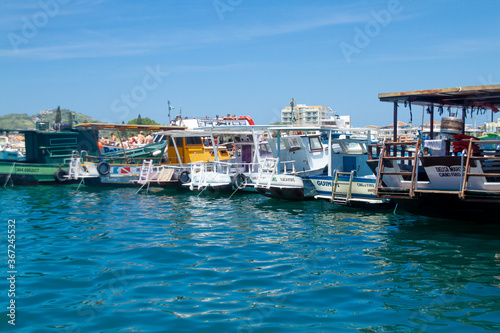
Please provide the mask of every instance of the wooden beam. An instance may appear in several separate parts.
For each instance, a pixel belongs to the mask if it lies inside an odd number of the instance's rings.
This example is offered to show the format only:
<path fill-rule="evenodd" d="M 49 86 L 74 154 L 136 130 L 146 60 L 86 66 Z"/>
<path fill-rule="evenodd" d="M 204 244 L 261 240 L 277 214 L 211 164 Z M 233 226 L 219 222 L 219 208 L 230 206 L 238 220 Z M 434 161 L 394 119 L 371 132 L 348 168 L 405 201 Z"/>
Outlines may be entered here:
<path fill-rule="evenodd" d="M 394 103 L 394 111 L 393 109 L 394 114 L 393 119 L 394 117 L 393 132 L 393 142 L 397 142 L 397 130 L 398 116 L 397 118 L 398 104 L 396 100 Z"/>

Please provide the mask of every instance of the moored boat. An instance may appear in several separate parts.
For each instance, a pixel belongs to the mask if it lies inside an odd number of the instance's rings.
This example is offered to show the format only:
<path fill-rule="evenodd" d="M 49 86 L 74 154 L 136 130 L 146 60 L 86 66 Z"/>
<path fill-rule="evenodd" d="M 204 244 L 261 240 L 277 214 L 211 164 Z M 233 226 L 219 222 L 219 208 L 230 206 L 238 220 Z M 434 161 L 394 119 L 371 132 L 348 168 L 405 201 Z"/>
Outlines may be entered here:
<path fill-rule="evenodd" d="M 500 212 L 500 152 L 497 148 L 500 140 L 482 140 L 465 134 L 465 120 L 467 111 L 474 109 L 497 111 L 500 104 L 500 85 L 483 86 L 463 87 L 379 94 L 379 100 L 394 103 L 394 115 L 396 124 L 398 103 L 410 103 L 427 107 L 430 113 L 432 125 L 435 104 L 442 108 L 455 108 L 463 110 L 461 121 L 455 121 L 445 128 L 441 127 L 441 135 L 433 133 L 432 126 L 429 139 L 406 142 L 398 142 L 395 128 L 393 142 L 387 142 L 370 151 L 371 157 L 368 162 L 377 175 L 376 193 L 378 197 L 394 199 L 402 207 L 415 214 L 445 218 L 462 219 L 478 221 L 497 218 Z"/>
<path fill-rule="evenodd" d="M 10 185 L 56 184 L 67 184 L 75 181 L 68 180 L 66 176 L 68 172 L 68 166 L 74 151 L 86 151 L 90 153 L 96 153 L 98 149 L 97 141 L 91 131 L 84 129 L 76 129 L 69 126 L 55 126 L 56 130 L 49 130 L 48 123 L 44 123 L 38 122 L 35 130 L 19 130 L 18 132 L 25 137 L 25 157 L 17 160 L 0 160 L 0 182 L 3 186 Z"/>

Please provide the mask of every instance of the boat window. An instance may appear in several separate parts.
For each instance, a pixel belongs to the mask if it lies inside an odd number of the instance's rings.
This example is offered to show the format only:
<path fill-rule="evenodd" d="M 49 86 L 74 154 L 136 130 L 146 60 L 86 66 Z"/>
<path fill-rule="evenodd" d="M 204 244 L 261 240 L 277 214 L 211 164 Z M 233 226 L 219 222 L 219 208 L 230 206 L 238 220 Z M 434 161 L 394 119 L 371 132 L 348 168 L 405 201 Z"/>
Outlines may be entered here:
<path fill-rule="evenodd" d="M 160 142 L 167 140 L 167 136 L 161 135 L 158 135 L 154 136 L 153 142 L 157 143 Z"/>
<path fill-rule="evenodd" d="M 299 139 L 295 137 L 293 138 L 287 138 L 288 142 L 288 146 L 290 151 L 300 150 L 301 149 L 299 141 Z"/>
<path fill-rule="evenodd" d="M 183 146 L 183 142 L 182 137 L 177 137 L 176 139 L 175 137 L 175 142 L 177 147 L 181 147 Z M 172 137 L 169 137 L 169 146 L 173 147 L 174 145 L 172 139 Z"/>
<path fill-rule="evenodd" d="M 309 140 L 310 149 L 311 151 L 315 151 L 322 150 L 323 148 L 321 141 L 319 136 L 315 136 L 317 137 L 310 137 Z"/>
<path fill-rule="evenodd" d="M 263 143 L 259 145 L 260 155 L 268 154 L 272 154 L 271 148 L 270 148 L 269 144 L 265 143 Z"/>
<path fill-rule="evenodd" d="M 201 137 L 186 137 L 186 145 L 201 145 L 202 143 Z"/>

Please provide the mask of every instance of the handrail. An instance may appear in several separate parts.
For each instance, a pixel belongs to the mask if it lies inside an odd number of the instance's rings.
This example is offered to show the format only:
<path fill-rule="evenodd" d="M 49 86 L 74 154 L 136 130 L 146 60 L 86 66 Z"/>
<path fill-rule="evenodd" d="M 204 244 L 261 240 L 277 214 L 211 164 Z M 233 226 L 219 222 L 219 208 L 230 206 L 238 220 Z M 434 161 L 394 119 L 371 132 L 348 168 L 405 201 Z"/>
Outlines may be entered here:
<path fill-rule="evenodd" d="M 467 157 L 465 166 L 465 170 L 461 170 L 461 174 L 465 173 L 463 177 L 462 187 L 460 191 L 459 196 L 461 199 L 465 199 L 465 191 L 467 187 L 467 176 L 470 170 L 470 163 L 473 147 L 473 139 L 470 139 L 468 148 L 467 153 Z M 463 168 L 462 164 L 461 167 Z"/>
<path fill-rule="evenodd" d="M 416 142 L 415 147 L 415 153 L 414 164 L 412 170 L 411 181 L 409 194 L 411 198 L 415 197 L 415 189 L 416 183 L 415 179 L 417 174 L 418 174 L 418 156 L 420 152 L 421 141 L 420 137 Z"/>
<path fill-rule="evenodd" d="M 385 143 L 382 147 L 382 149 L 379 156 L 378 167 L 377 180 L 376 185 L 375 194 L 378 198 L 379 192 L 379 188 L 381 185 L 382 175 L 383 171 L 382 170 L 384 165 L 383 162 L 383 158 L 386 152 L 385 151 Z"/>

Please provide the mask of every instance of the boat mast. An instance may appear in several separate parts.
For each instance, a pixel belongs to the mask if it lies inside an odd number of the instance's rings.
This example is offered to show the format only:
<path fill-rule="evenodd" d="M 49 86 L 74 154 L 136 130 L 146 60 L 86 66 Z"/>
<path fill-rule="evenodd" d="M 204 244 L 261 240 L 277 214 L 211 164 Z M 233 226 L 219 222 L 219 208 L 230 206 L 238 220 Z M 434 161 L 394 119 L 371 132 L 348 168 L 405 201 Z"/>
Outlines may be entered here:
<path fill-rule="evenodd" d="M 171 110 L 170 101 L 169 99 L 167 103 L 168 105 L 168 116 L 169 124 L 171 124 Z"/>

